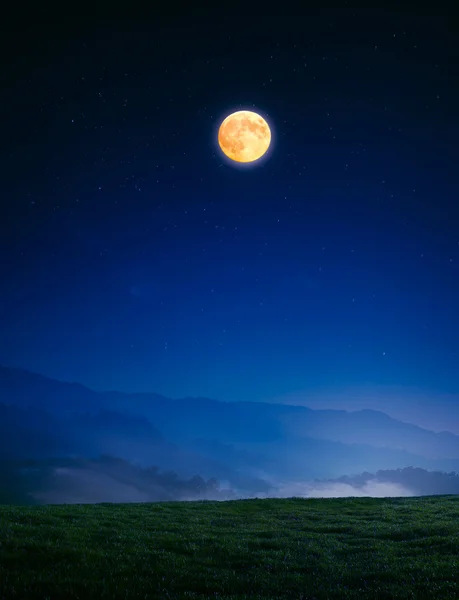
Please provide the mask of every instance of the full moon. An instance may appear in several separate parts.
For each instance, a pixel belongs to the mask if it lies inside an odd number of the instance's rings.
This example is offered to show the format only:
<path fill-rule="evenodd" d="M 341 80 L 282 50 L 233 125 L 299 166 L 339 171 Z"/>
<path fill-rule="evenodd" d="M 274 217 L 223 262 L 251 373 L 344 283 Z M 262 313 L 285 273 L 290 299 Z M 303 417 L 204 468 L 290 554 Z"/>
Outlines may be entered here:
<path fill-rule="evenodd" d="M 255 112 L 243 110 L 234 113 L 225 118 L 220 127 L 218 133 L 218 142 L 221 149 L 227 157 L 234 161 L 241 163 L 247 163 L 255 161 L 261 158 L 269 148 L 271 140 L 271 132 L 266 120 Z"/>

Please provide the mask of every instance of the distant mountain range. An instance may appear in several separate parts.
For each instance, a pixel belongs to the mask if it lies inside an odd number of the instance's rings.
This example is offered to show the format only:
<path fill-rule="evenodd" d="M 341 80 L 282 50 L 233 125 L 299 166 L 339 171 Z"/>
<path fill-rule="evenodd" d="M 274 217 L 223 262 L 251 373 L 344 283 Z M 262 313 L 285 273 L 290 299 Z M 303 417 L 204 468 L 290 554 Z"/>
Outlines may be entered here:
<path fill-rule="evenodd" d="M 351 412 L 332 410 L 313 410 L 302 406 L 280 405 L 255 402 L 224 402 L 203 398 L 170 399 L 156 394 L 127 394 L 115 392 L 96 392 L 78 384 L 61 382 L 25 371 L 0 367 L 0 458 L 40 459 L 66 457 L 95 459 L 104 454 L 116 456 L 144 467 L 154 466 L 175 471 L 182 477 L 197 475 L 217 478 L 233 488 L 250 492 L 265 491 L 279 478 L 299 481 L 314 478 L 336 478 L 381 470 L 415 467 L 445 471 L 459 471 L 459 436 L 447 432 L 437 433 L 392 418 L 381 412 L 366 410 Z"/>

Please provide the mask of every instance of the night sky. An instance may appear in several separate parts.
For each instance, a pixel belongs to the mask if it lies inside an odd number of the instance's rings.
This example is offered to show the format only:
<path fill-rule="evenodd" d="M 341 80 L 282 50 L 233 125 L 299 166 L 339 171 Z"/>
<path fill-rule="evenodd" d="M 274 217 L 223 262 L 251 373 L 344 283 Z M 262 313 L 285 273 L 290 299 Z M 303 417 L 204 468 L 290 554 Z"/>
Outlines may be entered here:
<path fill-rule="evenodd" d="M 457 140 L 459 136 L 459 45 L 448 14 L 416 15 L 400 7 L 396 14 L 345 10 L 318 16 L 229 19 L 225 21 L 156 20 L 154 24 L 117 22 L 24 24 L 2 35 L 0 267 L 0 363 L 102 390 L 160 393 L 172 397 L 207 396 L 221 400 L 270 400 L 294 395 L 327 406 L 326 394 L 377 390 L 384 404 L 384 390 L 398 390 L 398 395 L 447 398 L 446 402 L 459 404 L 459 179 Z M 217 147 L 217 130 L 224 117 L 240 108 L 259 112 L 268 122 L 274 135 L 268 156 L 246 169 L 234 168 Z"/>

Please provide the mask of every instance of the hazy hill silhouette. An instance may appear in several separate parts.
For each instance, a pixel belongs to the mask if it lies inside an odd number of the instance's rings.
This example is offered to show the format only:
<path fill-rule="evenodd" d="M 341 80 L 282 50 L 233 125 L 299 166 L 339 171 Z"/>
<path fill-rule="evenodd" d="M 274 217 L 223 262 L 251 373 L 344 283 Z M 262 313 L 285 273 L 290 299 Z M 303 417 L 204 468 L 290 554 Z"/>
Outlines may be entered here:
<path fill-rule="evenodd" d="M 0 461 L 23 459 L 46 460 L 54 460 L 58 457 L 75 459 L 84 457 L 94 460 L 105 454 L 121 457 L 145 468 L 155 464 L 166 470 L 175 470 L 183 477 L 191 477 L 199 474 L 208 478 L 218 475 L 233 485 L 245 490 L 260 489 L 266 490 L 269 486 L 258 477 L 241 473 L 228 461 L 221 461 L 211 452 L 200 452 L 198 448 L 187 448 L 169 441 L 144 417 L 138 417 L 113 411 L 102 410 L 93 414 L 85 413 L 71 417 L 58 417 L 47 411 L 34 408 L 20 408 L 15 406 L 0 404 Z"/>
<path fill-rule="evenodd" d="M 156 394 L 127 394 L 115 392 L 96 392 L 78 384 L 61 382 L 25 371 L 1 367 L 0 375 L 0 457 L 38 459 L 64 457 L 97 459 L 102 453 L 117 456 L 145 468 L 154 464 L 165 470 L 175 470 L 181 477 L 188 478 L 197 475 L 207 478 L 216 477 L 242 493 L 266 490 L 279 479 L 299 481 L 311 478 L 329 478 L 412 466 L 446 471 L 459 470 L 459 437 L 449 433 L 438 434 L 394 419 L 380 412 L 363 410 L 356 412 L 311 409 L 299 406 L 244 402 L 232 403 L 203 398 L 170 399 Z"/>
<path fill-rule="evenodd" d="M 172 399 L 156 394 L 127 394 L 116 392 L 96 392 L 79 384 L 56 381 L 27 371 L 0 367 L 0 402 L 25 407 L 29 406 L 47 410 L 56 415 L 93 414 L 101 410 L 116 411 L 148 418 L 160 432 L 170 439 L 180 441 L 209 437 L 209 432 L 213 432 L 213 439 L 224 444 L 254 442 L 267 443 L 288 437 L 308 437 L 346 443 L 395 448 L 422 455 L 428 458 L 446 458 L 459 459 L 459 437 L 449 432 L 436 433 L 408 423 L 401 422 L 379 411 L 365 410 L 350 412 L 338 410 L 313 410 L 302 406 L 280 405 L 257 402 L 224 402 L 203 398 Z"/>

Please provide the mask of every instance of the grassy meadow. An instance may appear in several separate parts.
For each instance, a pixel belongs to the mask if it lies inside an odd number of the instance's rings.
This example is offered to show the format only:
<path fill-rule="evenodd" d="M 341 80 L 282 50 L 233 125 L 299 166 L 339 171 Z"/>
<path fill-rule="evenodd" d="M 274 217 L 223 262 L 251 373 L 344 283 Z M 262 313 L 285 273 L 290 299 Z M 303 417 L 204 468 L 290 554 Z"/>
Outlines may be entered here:
<path fill-rule="evenodd" d="M 217 502 L 177 502 L 142 504 L 65 505 L 32 507 L 0 506 L 0 599 L 26 600 L 30 598 L 44 600 L 186 599 L 347 599 L 459 598 L 459 496 L 435 496 L 419 498 L 380 499 L 362 498 L 320 499 L 278 499 Z"/>

